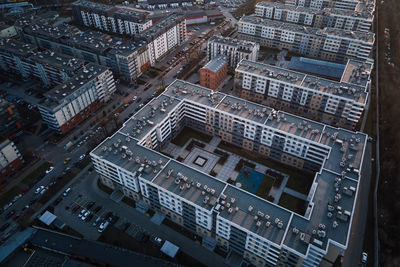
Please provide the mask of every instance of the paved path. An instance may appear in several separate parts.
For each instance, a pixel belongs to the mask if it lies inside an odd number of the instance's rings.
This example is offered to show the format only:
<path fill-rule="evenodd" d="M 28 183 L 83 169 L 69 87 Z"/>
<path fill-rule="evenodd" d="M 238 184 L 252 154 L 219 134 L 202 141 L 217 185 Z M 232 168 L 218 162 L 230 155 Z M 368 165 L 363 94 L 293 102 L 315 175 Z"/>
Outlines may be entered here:
<path fill-rule="evenodd" d="M 216 177 L 218 179 L 226 182 L 230 177 L 235 178 L 231 176 L 235 171 L 235 167 L 239 161 L 240 159 L 241 158 L 234 155 L 229 155 L 228 159 L 227 160 L 222 167 L 218 173 Z"/>

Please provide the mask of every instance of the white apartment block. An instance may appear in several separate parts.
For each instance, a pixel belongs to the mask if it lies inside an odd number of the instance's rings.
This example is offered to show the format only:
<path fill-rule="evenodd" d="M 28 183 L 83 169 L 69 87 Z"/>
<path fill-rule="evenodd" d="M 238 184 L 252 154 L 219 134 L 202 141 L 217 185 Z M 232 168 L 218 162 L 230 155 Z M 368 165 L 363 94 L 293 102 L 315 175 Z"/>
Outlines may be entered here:
<path fill-rule="evenodd" d="M 91 63 L 89 63 L 73 76 L 64 83 L 53 88 L 44 94 L 45 100 L 38 105 L 43 121 L 50 128 L 61 133 L 66 133 L 94 112 L 114 93 L 116 89 L 112 73 L 108 68 Z"/>
<path fill-rule="evenodd" d="M 75 18 L 79 23 L 88 27 L 93 27 L 102 30 L 119 34 L 132 36 L 137 35 L 141 32 L 152 26 L 152 20 L 146 19 L 147 13 L 127 6 L 114 6 L 83 0 L 79 0 L 71 4 Z"/>
<path fill-rule="evenodd" d="M 235 68 L 239 62 L 243 59 L 254 61 L 257 61 L 259 49 L 259 45 L 258 43 L 242 40 L 235 39 L 227 37 L 217 36 L 212 36 L 207 43 L 207 60 L 209 61 L 221 55 L 225 55 L 227 57 L 229 66 Z"/>
<path fill-rule="evenodd" d="M 13 142 L 7 139 L 0 142 L 0 178 L 4 178 L 5 176 L 13 174 L 16 170 L 22 166 L 23 160 L 23 159 L 19 151 Z"/>
<path fill-rule="evenodd" d="M 274 108 L 290 112 L 334 126 L 350 129 L 354 129 L 360 120 L 367 103 L 371 86 L 370 73 L 372 69 L 372 64 L 352 60 L 348 62 L 340 82 L 327 79 L 265 64 L 243 60 L 237 66 L 235 76 L 235 89 L 240 95 L 243 98 L 260 103 L 264 103 Z"/>
<path fill-rule="evenodd" d="M 255 13 L 257 16 L 273 20 L 278 20 L 284 22 L 293 23 L 311 27 L 322 28 L 328 27 L 350 31 L 370 31 L 374 17 L 373 10 L 365 9 L 367 10 L 344 10 L 332 8 L 326 8 L 319 10 L 297 6 L 286 5 L 278 2 L 261 2 L 256 5 Z"/>
<path fill-rule="evenodd" d="M 150 102 L 128 120 L 119 131 L 105 140 L 90 153 L 96 170 L 100 175 L 102 183 L 116 190 L 120 190 L 127 196 L 137 201 L 137 205 L 147 205 L 153 210 L 165 214 L 167 218 L 195 233 L 215 240 L 220 248 L 240 254 L 246 263 L 258 266 L 317 266 L 332 262 L 347 249 L 354 209 L 361 177 L 367 135 L 336 128 L 299 117 L 248 101 L 210 90 L 187 82 L 175 80 L 164 93 Z M 307 168 L 316 172 L 314 182 L 307 197 L 308 205 L 304 215 L 293 212 L 166 156 L 157 151 L 166 144 L 185 126 L 193 127 L 206 133 L 219 136 L 225 141 L 299 168 Z"/>
<path fill-rule="evenodd" d="M 323 59 L 339 63 L 345 63 L 350 59 L 355 59 L 363 61 L 372 61 L 371 53 L 375 39 L 375 34 L 368 32 L 347 31 L 342 29 L 328 28 L 320 29 L 271 20 L 258 17 L 252 15 L 250 16 L 244 16 L 239 20 L 238 25 L 239 38 L 246 40 L 255 41 L 259 43 L 263 46 L 279 49 L 285 49 L 300 54 Z"/>

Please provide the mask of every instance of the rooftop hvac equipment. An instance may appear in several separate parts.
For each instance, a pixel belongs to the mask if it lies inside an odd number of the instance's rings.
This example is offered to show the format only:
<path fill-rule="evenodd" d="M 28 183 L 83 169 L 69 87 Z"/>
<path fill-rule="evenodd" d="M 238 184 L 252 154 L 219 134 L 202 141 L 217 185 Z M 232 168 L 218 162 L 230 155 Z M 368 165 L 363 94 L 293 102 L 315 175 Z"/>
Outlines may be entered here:
<path fill-rule="evenodd" d="M 271 224 L 271 222 L 269 221 L 267 221 L 265 225 L 266 225 L 267 229 Z"/>
<path fill-rule="evenodd" d="M 333 221 L 332 227 L 334 228 L 334 229 L 338 227 L 339 225 L 337 221 Z"/>
<path fill-rule="evenodd" d="M 252 212 L 253 210 L 253 206 L 249 206 L 248 209 L 249 212 Z"/>

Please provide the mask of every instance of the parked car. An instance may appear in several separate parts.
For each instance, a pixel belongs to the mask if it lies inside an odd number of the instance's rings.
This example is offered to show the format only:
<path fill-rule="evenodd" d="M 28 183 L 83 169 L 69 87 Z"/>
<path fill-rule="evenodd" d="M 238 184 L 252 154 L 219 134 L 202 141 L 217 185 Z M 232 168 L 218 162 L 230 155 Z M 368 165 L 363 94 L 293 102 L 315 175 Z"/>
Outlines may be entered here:
<path fill-rule="evenodd" d="M 362 255 L 362 259 L 361 260 L 363 264 L 366 264 L 367 263 L 368 255 L 366 252 L 363 252 Z"/>
<path fill-rule="evenodd" d="M 39 194 L 44 188 L 43 184 L 42 186 L 38 187 L 35 191 L 35 194 Z"/>
<path fill-rule="evenodd" d="M 94 213 L 98 213 L 102 208 L 102 206 L 98 206 L 94 209 Z"/>
<path fill-rule="evenodd" d="M 156 244 L 161 245 L 163 240 L 159 237 L 155 236 L 157 237 L 153 237 L 155 238 L 153 239 Z"/>
<path fill-rule="evenodd" d="M 64 191 L 63 196 L 66 197 L 69 193 L 71 190 L 70 186 L 69 188 L 68 188 Z"/>
<path fill-rule="evenodd" d="M 64 161 L 64 165 L 68 164 L 71 160 L 70 156 L 69 158 L 68 156 Z"/>
<path fill-rule="evenodd" d="M 88 216 L 90 215 L 90 211 L 85 211 L 87 212 L 83 213 L 81 217 L 82 221 L 85 221 Z"/>
<path fill-rule="evenodd" d="M 45 173 L 48 174 L 52 171 L 53 171 L 54 167 L 52 166 L 48 169 L 47 169 Z"/>
<path fill-rule="evenodd" d="M 94 216 L 93 214 L 89 214 L 86 218 L 85 220 L 86 222 L 90 222 Z"/>
<path fill-rule="evenodd" d="M 101 217 L 99 217 L 93 222 L 92 226 L 96 227 L 100 222 L 101 221 Z"/>
<path fill-rule="evenodd" d="M 54 205 L 57 205 L 61 202 L 63 198 L 61 197 L 59 197 L 55 200 Z"/>
<path fill-rule="evenodd" d="M 72 212 L 73 213 L 74 213 L 78 211 L 80 207 L 81 206 L 77 204 L 73 207 Z"/>
<path fill-rule="evenodd" d="M 100 232 L 100 233 L 104 231 L 108 226 L 110 222 L 108 221 L 104 221 L 106 222 L 101 223 L 99 227 L 98 232 Z"/>
<path fill-rule="evenodd" d="M 93 201 L 92 201 L 87 204 L 87 208 L 88 210 L 94 206 L 95 202 Z"/>
<path fill-rule="evenodd" d="M 8 212 L 5 217 L 6 220 L 10 219 L 16 212 L 15 210 L 12 210 Z"/>
<path fill-rule="evenodd" d="M 124 232 L 129 228 L 131 224 L 129 223 L 125 223 L 121 230 Z"/>
<path fill-rule="evenodd" d="M 84 210 L 83 208 L 80 213 L 78 215 L 79 218 L 83 218 L 82 217 L 86 212 L 85 208 Z"/>

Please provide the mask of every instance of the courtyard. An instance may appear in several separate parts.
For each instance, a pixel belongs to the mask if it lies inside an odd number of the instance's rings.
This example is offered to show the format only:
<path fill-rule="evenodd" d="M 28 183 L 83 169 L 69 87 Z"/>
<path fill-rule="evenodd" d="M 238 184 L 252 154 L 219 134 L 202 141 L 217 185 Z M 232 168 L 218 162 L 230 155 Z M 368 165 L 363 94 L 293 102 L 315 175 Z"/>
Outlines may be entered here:
<path fill-rule="evenodd" d="M 283 164 L 261 156 L 261 155 L 244 149 L 222 141 L 219 137 L 208 135 L 190 128 L 184 128 L 172 141 L 164 146 L 161 152 L 193 168 L 208 174 L 222 181 L 227 182 L 241 189 L 302 215 L 304 215 L 308 203 L 307 196 L 312 184 L 315 175 L 301 170 L 295 169 Z"/>

